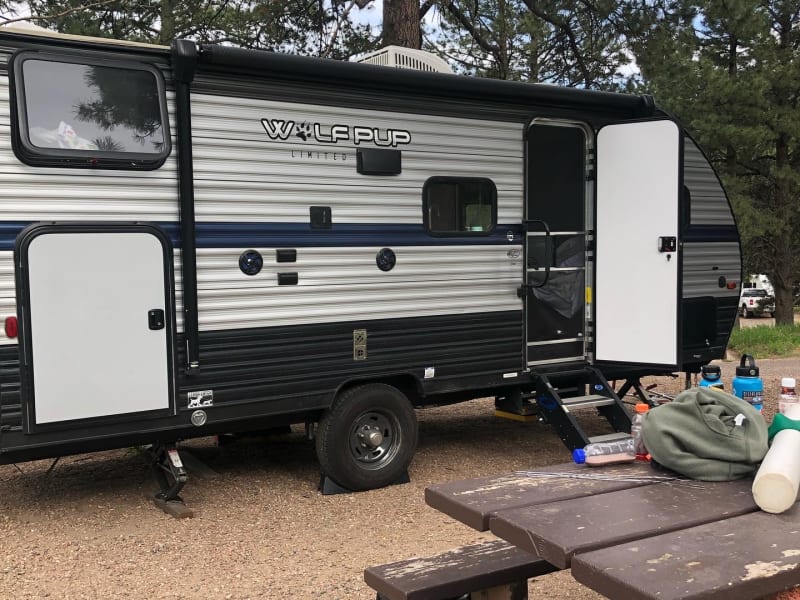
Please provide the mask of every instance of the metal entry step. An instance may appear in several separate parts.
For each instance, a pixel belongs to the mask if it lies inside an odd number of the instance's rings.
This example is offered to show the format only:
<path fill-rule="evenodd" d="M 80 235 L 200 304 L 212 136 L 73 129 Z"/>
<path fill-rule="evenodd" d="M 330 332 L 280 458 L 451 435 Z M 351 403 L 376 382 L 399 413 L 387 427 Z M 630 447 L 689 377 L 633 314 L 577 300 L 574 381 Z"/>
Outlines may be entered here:
<path fill-rule="evenodd" d="M 631 417 L 618 396 L 600 371 L 592 367 L 587 367 L 579 371 L 551 373 L 537 375 L 535 400 L 538 407 L 540 418 L 553 426 L 561 439 L 570 450 L 581 448 L 594 441 L 611 441 L 624 438 L 630 435 Z M 582 411 L 578 409 L 595 409 L 612 427 L 614 433 L 589 437 L 583 430 L 575 415 Z M 587 390 L 600 392 L 586 395 Z"/>
<path fill-rule="evenodd" d="M 561 399 L 562 405 L 571 409 L 578 408 L 589 408 L 609 405 L 615 403 L 615 399 L 600 395 L 588 395 L 586 396 L 578 396 Z"/>
<path fill-rule="evenodd" d="M 601 443 L 608 442 L 623 441 L 628 439 L 632 436 L 628 433 L 622 432 L 614 432 L 614 433 L 592 436 L 588 438 L 589 443 Z"/>

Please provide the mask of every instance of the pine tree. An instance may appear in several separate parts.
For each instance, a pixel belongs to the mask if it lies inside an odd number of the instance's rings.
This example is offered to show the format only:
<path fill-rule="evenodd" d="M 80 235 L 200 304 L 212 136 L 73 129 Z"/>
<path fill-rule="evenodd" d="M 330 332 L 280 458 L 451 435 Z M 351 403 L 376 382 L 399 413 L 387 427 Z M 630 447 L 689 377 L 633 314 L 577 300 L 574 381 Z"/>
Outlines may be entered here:
<path fill-rule="evenodd" d="M 793 288 L 800 279 L 800 85 L 800 6 L 796 1 L 732 0 L 725 2 L 676 2 L 661 19 L 643 19 L 636 54 L 645 82 L 663 105 L 677 115 L 698 139 L 722 175 L 733 204 L 742 239 L 747 272 L 767 274 L 774 287 L 776 299 L 776 323 L 787 324 L 793 322 Z"/>
<path fill-rule="evenodd" d="M 561 0 L 443 0 L 438 4 L 442 17 L 441 36 L 431 42 L 465 72 L 482 76 L 543 82 L 597 89 L 617 89 L 625 84 L 619 70 L 630 61 L 624 45 L 625 40 L 618 35 L 613 2 L 594 2 L 578 3 Z"/>
<path fill-rule="evenodd" d="M 242 47 L 334 58 L 343 58 L 375 48 L 378 43 L 368 25 L 355 23 L 348 17 L 357 0 L 287 0 L 280 2 L 264 0 L 153 0 L 142 2 L 131 0 L 115 0 L 92 2 L 81 0 L 32 0 L 28 3 L 33 22 L 60 32 L 168 45 L 175 38 L 189 38 L 201 43 L 229 43 Z"/>

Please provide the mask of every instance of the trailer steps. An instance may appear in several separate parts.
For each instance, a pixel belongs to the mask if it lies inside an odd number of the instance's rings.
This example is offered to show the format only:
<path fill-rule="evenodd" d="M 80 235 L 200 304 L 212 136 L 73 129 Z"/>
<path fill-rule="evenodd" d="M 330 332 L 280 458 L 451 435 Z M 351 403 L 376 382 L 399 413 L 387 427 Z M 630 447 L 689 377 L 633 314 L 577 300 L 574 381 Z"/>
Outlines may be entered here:
<path fill-rule="evenodd" d="M 553 426 L 561 439 L 570 450 L 581 448 L 590 443 L 622 439 L 630 435 L 631 417 L 618 396 L 600 371 L 592 367 L 586 367 L 585 369 L 560 373 L 537 374 L 535 401 L 538 407 L 539 418 Z M 593 409 L 607 420 L 614 433 L 590 436 L 585 432 L 576 413 L 588 409 Z"/>
<path fill-rule="evenodd" d="M 586 408 L 604 406 L 609 405 L 614 403 L 614 399 L 605 396 L 594 394 L 583 396 L 562 398 L 562 405 L 572 408 Z"/>
<path fill-rule="evenodd" d="M 624 432 L 614 432 L 614 433 L 592 436 L 588 437 L 588 443 L 601 443 L 608 442 L 623 441 L 630 438 L 630 433 Z"/>

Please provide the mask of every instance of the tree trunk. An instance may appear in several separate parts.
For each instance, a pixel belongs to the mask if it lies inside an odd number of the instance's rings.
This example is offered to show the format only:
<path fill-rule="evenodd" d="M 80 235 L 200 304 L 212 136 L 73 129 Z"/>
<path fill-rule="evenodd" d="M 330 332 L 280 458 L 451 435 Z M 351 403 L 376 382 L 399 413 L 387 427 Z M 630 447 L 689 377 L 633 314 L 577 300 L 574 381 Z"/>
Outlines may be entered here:
<path fill-rule="evenodd" d="M 503 79 L 509 79 L 511 74 L 508 37 L 508 17 L 506 13 L 506 0 L 498 0 L 498 14 L 497 21 L 499 26 L 498 37 L 498 78 Z"/>
<path fill-rule="evenodd" d="M 421 33 L 418 0 L 383 0 L 383 17 L 382 40 L 384 46 L 395 45 L 417 49 L 421 48 Z"/>
<path fill-rule="evenodd" d="M 772 281 L 775 294 L 775 325 L 790 325 L 794 324 L 793 303 L 793 284 L 796 280 L 796 248 L 794 242 L 795 231 L 790 219 L 783 218 L 773 226 L 772 234 L 774 247 L 775 280 Z M 792 141 L 789 133 L 784 130 L 777 133 L 775 141 L 775 164 L 771 176 L 777 215 L 792 215 L 792 205 L 797 202 L 797 187 L 791 174 L 793 166 L 792 159 Z M 779 62 L 783 65 L 790 65 L 794 55 L 790 38 L 792 27 L 791 19 L 787 13 L 778 18 L 779 28 L 778 42 Z M 789 101 L 780 94 L 774 94 L 779 114 L 793 109 L 794 101 Z"/>
<path fill-rule="evenodd" d="M 794 321 L 792 285 L 786 285 L 782 278 L 778 278 L 778 281 L 773 282 L 773 286 L 775 298 L 775 325 L 791 325 Z"/>
<path fill-rule="evenodd" d="M 174 0 L 161 0 L 161 27 L 159 35 L 159 43 L 163 45 L 170 45 L 175 37 L 175 19 L 174 12 L 176 8 Z"/>
<path fill-rule="evenodd" d="M 728 72 L 729 78 L 733 80 L 737 78 L 737 74 L 738 66 L 737 62 L 738 40 L 735 35 L 731 35 L 729 41 L 728 64 Z M 737 169 L 737 158 L 735 148 L 729 144 L 726 149 L 726 163 L 728 171 L 731 175 L 735 174 Z"/>

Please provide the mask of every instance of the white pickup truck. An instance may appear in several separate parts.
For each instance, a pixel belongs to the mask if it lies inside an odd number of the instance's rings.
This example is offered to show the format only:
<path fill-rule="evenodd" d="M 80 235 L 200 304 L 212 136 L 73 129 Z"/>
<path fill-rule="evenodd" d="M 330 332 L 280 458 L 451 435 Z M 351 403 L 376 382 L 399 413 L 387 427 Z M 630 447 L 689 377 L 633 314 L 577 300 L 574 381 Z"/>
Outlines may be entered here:
<path fill-rule="evenodd" d="M 762 288 L 745 288 L 742 292 L 740 302 L 740 313 L 742 317 L 767 316 L 772 318 L 774 311 L 774 297 Z"/>

